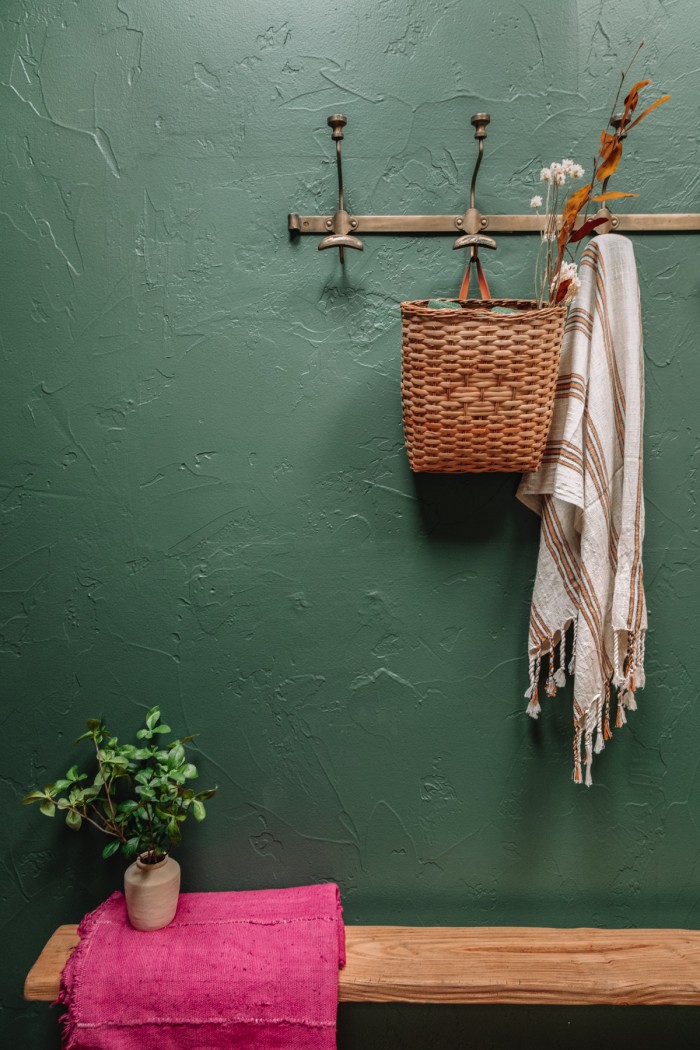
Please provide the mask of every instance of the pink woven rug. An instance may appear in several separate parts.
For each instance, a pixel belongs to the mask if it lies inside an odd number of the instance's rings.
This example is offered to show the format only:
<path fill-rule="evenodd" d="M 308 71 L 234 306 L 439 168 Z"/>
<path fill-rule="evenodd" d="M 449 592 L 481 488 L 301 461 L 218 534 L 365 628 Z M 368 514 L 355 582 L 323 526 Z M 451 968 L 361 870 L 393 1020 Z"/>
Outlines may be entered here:
<path fill-rule="evenodd" d="M 176 918 L 168 928 L 150 933 L 135 932 L 128 923 L 123 895 L 118 892 L 84 918 L 78 930 L 82 939 L 63 970 L 60 1000 L 69 1007 L 64 1019 L 63 1046 L 68 1050 L 215 1050 L 230 1048 L 245 1050 L 327 1050 L 336 1046 L 336 1018 L 338 994 L 338 968 L 345 963 L 344 930 L 338 889 L 335 883 L 288 889 L 244 892 L 181 894 Z"/>

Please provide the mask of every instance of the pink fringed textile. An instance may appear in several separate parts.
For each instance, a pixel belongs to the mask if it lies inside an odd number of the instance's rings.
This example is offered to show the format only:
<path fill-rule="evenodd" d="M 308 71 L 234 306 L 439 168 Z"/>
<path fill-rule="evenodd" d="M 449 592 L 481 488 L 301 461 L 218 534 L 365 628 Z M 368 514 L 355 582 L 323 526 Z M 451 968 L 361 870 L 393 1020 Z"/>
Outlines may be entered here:
<path fill-rule="evenodd" d="M 168 928 L 150 933 L 136 932 L 128 923 L 123 895 L 118 892 L 84 918 L 79 928 L 81 941 L 63 970 L 60 1000 L 69 1008 L 63 1019 L 63 1045 L 66 1050 L 263 1050 L 327 1050 L 336 1046 L 335 1030 L 338 994 L 338 967 L 345 964 L 344 930 L 338 889 L 335 883 L 287 889 L 243 892 L 181 894 L 176 917 Z"/>

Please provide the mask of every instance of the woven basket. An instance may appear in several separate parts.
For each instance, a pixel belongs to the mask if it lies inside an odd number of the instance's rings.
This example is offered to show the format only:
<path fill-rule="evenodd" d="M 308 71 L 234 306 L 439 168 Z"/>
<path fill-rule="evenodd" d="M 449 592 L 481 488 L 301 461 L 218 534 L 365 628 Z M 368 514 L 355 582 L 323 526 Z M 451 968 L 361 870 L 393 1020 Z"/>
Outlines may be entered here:
<path fill-rule="evenodd" d="M 538 308 L 533 300 L 489 299 L 463 301 L 461 310 L 428 308 L 428 299 L 402 303 L 403 338 L 402 361 L 402 391 L 405 438 L 411 469 L 416 472 L 523 472 L 536 470 L 541 462 L 551 420 L 566 311 L 564 305 Z M 503 306 L 518 311 L 513 314 L 489 313 L 489 306 Z"/>

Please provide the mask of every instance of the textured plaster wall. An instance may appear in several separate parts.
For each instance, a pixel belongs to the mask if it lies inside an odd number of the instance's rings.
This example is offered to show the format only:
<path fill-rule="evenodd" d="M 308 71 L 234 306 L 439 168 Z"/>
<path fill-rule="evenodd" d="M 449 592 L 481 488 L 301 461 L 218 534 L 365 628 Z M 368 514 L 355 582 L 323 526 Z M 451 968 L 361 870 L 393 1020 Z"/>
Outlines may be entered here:
<path fill-rule="evenodd" d="M 340 269 L 336 253 L 318 254 L 314 239 L 288 240 L 287 211 L 333 211 L 337 190 L 326 115 L 346 112 L 345 169 L 349 207 L 362 212 L 461 211 L 475 152 L 468 117 L 481 108 L 493 114 L 479 194 L 483 210 L 523 211 L 541 163 L 570 155 L 589 166 L 621 65 L 642 35 L 649 41 L 637 68 L 674 100 L 635 132 L 616 187 L 641 191 L 640 210 L 698 211 L 699 7 L 691 0 L 449 2 L 445 0 L 303 0 L 299 2 L 3 0 L 0 11 L 0 351 L 2 358 L 0 553 L 3 754 L 0 769 L 3 828 L 0 864 L 2 1046 L 56 1047 L 55 1012 L 20 1001 L 24 972 L 55 925 L 78 918 L 120 883 L 121 862 L 98 863 L 96 843 L 17 805 L 28 786 L 53 778 L 81 753 L 71 744 L 87 717 L 102 712 L 115 732 L 129 732 L 148 706 L 158 701 L 177 732 L 197 731 L 203 778 L 221 787 L 205 824 L 192 829 L 181 852 L 185 889 L 219 890 L 337 878 L 351 923 L 699 926 L 700 834 L 697 472 L 700 305 L 696 236 L 636 235 L 647 356 L 647 580 L 651 622 L 648 685 L 638 712 L 597 762 L 591 791 L 571 785 L 569 699 L 550 703 L 537 726 L 523 715 L 527 613 L 538 542 L 537 520 L 514 501 L 515 476 L 411 477 L 401 443 L 398 301 L 455 291 L 463 262 L 446 238 L 373 238 Z M 367 1006 L 341 1010 L 341 1045 L 397 1047 L 532 1045 L 589 1045 L 591 1026 L 611 1037 L 674 1026 L 676 1045 L 693 1045 L 689 1013 L 421 1008 Z M 529 295 L 536 241 L 503 236 L 487 264 L 496 294 Z"/>

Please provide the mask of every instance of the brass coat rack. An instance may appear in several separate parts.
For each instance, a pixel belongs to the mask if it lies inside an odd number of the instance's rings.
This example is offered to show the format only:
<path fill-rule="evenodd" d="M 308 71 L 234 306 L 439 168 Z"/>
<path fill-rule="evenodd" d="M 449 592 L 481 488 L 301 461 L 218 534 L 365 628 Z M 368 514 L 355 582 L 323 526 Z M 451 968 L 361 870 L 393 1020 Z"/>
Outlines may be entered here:
<path fill-rule="evenodd" d="M 479 247 L 496 248 L 496 242 L 485 233 L 537 233 L 543 230 L 546 216 L 532 214 L 482 214 L 475 206 L 476 181 L 483 156 L 490 114 L 478 113 L 471 118 L 479 148 L 471 182 L 469 206 L 463 214 L 379 215 L 353 215 L 345 210 L 341 157 L 341 142 L 347 119 L 339 113 L 329 116 L 327 122 L 332 129 L 332 137 L 336 144 L 336 157 L 339 191 L 339 207 L 334 215 L 304 215 L 294 212 L 288 215 L 288 230 L 294 235 L 324 235 L 318 250 L 339 247 L 341 264 L 344 260 L 344 247 L 362 250 L 364 246 L 357 234 L 458 234 L 454 248 L 469 247 L 472 258 L 477 256 Z M 700 232 L 700 213 L 658 213 L 614 214 L 604 206 L 593 216 L 605 219 L 596 229 L 594 233 L 621 232 Z M 577 225 L 584 221 L 581 217 Z"/>

